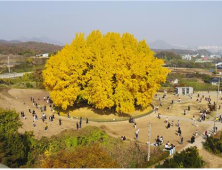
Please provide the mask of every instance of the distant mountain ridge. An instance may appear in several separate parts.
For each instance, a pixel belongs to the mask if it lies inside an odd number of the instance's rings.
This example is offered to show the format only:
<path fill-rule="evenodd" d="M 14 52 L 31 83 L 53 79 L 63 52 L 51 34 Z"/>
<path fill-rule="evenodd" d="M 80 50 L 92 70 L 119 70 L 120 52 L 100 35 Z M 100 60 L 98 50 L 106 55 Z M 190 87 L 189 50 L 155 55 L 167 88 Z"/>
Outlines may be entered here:
<path fill-rule="evenodd" d="M 12 40 L 6 41 L 8 40 L 1 40 L 0 38 L 0 43 L 20 43 L 21 41 L 16 40 Z"/>
<path fill-rule="evenodd" d="M 0 40 L 0 54 L 9 55 L 7 54 L 29 55 L 33 55 L 45 53 L 53 53 L 62 49 L 63 48 L 62 46 L 45 43 L 37 42 L 20 42 L 16 40 L 8 41 L 4 40 Z"/>
<path fill-rule="evenodd" d="M 152 49 L 187 49 L 187 47 L 186 46 L 172 45 L 162 40 L 158 39 L 159 40 L 155 40 L 154 42 L 149 43 L 149 47 Z"/>
<path fill-rule="evenodd" d="M 38 42 L 52 44 L 57 45 L 64 46 L 64 43 L 54 40 L 48 38 L 43 36 L 41 37 L 34 37 L 30 38 L 26 37 L 22 36 L 24 37 L 19 37 L 17 40 L 21 42 Z"/>

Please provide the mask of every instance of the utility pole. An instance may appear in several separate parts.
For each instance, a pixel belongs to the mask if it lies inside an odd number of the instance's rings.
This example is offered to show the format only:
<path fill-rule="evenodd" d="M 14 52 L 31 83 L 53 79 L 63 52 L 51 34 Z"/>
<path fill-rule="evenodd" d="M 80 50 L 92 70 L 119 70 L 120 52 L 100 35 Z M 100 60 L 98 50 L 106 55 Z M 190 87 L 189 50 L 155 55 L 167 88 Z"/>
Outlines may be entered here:
<path fill-rule="evenodd" d="M 10 68 L 9 59 L 9 55 L 8 58 L 8 70 L 10 74 Z"/>
<path fill-rule="evenodd" d="M 149 163 L 150 159 L 150 144 L 151 130 L 151 122 L 149 122 L 148 136 L 148 140 L 147 145 L 148 143 L 148 153 L 147 160 Z"/>

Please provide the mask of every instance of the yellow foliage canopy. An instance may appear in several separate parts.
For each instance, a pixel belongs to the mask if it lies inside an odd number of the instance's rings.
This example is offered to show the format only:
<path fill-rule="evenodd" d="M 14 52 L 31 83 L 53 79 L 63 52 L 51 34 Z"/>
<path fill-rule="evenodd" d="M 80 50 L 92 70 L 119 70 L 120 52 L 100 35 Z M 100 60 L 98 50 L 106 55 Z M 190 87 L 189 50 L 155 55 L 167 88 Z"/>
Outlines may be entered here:
<path fill-rule="evenodd" d="M 115 107 L 118 113 L 125 112 L 132 112 L 135 110 L 135 106 L 147 107 L 152 101 L 152 97 L 160 87 L 161 83 L 166 81 L 166 77 L 169 72 L 167 68 L 162 67 L 164 61 L 154 57 L 154 52 L 150 50 L 145 41 L 137 41 L 134 36 L 128 33 L 124 33 L 122 36 L 118 33 L 109 32 L 103 36 L 100 31 L 92 31 L 85 39 L 83 33 L 77 34 L 71 45 L 66 45 L 62 50 L 48 60 L 43 71 L 44 84 L 47 90 L 50 91 L 50 95 L 55 105 L 60 106 L 65 110 L 68 106 L 72 106 L 76 102 L 86 100 L 95 107 L 101 109 Z"/>

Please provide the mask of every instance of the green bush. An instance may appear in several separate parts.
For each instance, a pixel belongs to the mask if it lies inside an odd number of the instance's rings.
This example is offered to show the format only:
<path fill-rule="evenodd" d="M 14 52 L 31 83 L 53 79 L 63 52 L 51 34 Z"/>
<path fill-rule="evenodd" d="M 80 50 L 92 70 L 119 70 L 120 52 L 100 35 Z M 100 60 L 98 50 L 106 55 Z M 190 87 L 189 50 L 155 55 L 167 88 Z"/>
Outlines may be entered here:
<path fill-rule="evenodd" d="M 200 168 L 204 166 L 204 163 L 202 159 L 199 155 L 199 152 L 197 148 L 195 147 L 191 147 L 184 150 L 180 153 L 176 152 L 172 158 L 165 160 L 163 164 L 161 166 L 160 164 L 155 167 L 157 168 Z"/>
<path fill-rule="evenodd" d="M 78 139 L 79 138 L 75 137 L 72 136 L 68 138 L 63 141 L 65 142 L 66 146 L 70 148 L 78 146 Z"/>
<path fill-rule="evenodd" d="M 25 165 L 28 159 L 28 155 L 31 149 L 31 140 L 29 139 L 33 138 L 33 134 L 31 132 L 27 132 L 23 134 L 19 134 L 17 130 L 20 126 L 21 128 L 21 123 L 19 120 L 18 114 L 14 111 L 10 110 L 5 110 L 1 109 L 0 112 L 0 162 L 12 168 L 21 167 L 19 166 Z"/>
<path fill-rule="evenodd" d="M 209 151 L 217 155 L 221 156 L 222 150 L 222 131 L 219 137 L 212 136 L 208 138 L 204 144 L 204 147 Z"/>
<path fill-rule="evenodd" d="M 27 82 L 26 85 L 27 88 L 32 88 L 33 86 L 31 83 Z"/>
<path fill-rule="evenodd" d="M 108 136 L 105 132 L 106 131 L 103 131 L 99 129 L 96 129 L 92 131 L 88 134 L 83 136 L 78 137 L 78 145 L 87 145 L 91 143 L 99 142 L 102 143 L 106 142 L 106 140 Z"/>

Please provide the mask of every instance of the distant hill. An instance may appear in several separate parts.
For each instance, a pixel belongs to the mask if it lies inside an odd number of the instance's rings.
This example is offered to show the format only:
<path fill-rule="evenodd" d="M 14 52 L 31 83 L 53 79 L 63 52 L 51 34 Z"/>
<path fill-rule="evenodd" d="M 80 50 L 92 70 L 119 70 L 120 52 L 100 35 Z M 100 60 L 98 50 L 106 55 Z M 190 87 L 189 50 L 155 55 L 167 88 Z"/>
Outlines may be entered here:
<path fill-rule="evenodd" d="M 17 40 L 21 42 L 39 42 L 51 44 L 58 45 L 62 46 L 66 44 L 63 43 L 55 40 L 50 39 L 46 37 L 41 36 L 43 37 L 34 37 L 30 38 L 26 37 L 22 36 L 24 37 L 19 37 Z"/>
<path fill-rule="evenodd" d="M 6 55 L 10 54 L 27 55 L 33 55 L 45 53 L 53 53 L 57 51 L 62 49 L 62 46 L 55 45 L 51 44 L 35 42 L 27 42 L 11 41 L 0 40 L 0 54 L 4 54 Z"/>
<path fill-rule="evenodd" d="M 174 49 L 174 46 L 162 40 L 157 40 L 149 44 L 149 47 L 153 49 Z"/>
<path fill-rule="evenodd" d="M 172 45 L 162 40 L 158 40 L 160 39 L 157 40 L 153 42 L 149 43 L 149 47 L 152 49 L 188 49 L 188 47 L 187 46 L 177 45 Z"/>
<path fill-rule="evenodd" d="M 0 40 L 0 43 L 20 43 L 22 41 L 14 40 L 9 40 L 11 41 L 4 40 Z"/>

